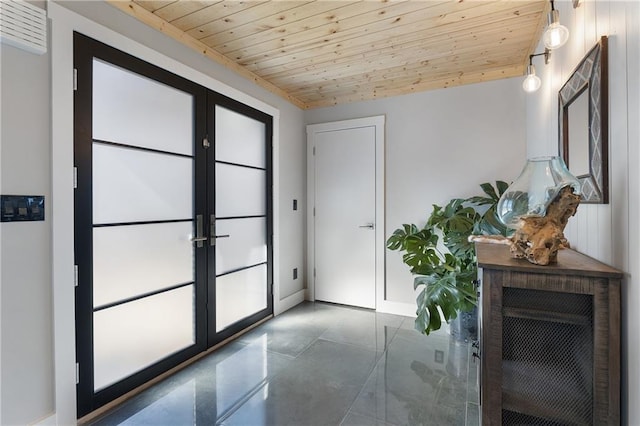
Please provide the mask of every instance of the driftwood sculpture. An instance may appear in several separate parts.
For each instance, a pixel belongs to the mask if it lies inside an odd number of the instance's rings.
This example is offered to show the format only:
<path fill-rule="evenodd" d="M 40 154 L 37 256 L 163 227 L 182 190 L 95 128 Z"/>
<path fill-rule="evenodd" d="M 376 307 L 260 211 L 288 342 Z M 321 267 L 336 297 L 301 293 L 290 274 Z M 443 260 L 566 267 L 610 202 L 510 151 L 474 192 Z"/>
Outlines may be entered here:
<path fill-rule="evenodd" d="M 562 248 L 569 248 L 569 244 L 563 233 L 569 218 L 575 214 L 580 201 L 580 195 L 574 193 L 570 186 L 566 186 L 561 190 L 553 201 L 547 207 L 545 216 L 539 217 L 524 217 L 520 219 L 520 225 L 511 238 L 496 236 L 471 236 L 470 241 L 487 242 L 510 245 L 510 251 L 513 258 L 523 258 L 534 264 L 541 265 L 546 265 L 557 262 L 557 251 Z"/>
<path fill-rule="evenodd" d="M 541 217 L 526 217 L 520 219 L 522 225 L 511 238 L 511 253 L 514 258 L 524 258 L 533 264 L 544 265 L 557 262 L 557 251 L 562 248 L 568 248 L 569 244 L 563 233 L 569 218 L 575 214 L 580 201 L 580 196 L 573 193 L 571 186 L 565 186 L 547 208 L 545 216 Z"/>

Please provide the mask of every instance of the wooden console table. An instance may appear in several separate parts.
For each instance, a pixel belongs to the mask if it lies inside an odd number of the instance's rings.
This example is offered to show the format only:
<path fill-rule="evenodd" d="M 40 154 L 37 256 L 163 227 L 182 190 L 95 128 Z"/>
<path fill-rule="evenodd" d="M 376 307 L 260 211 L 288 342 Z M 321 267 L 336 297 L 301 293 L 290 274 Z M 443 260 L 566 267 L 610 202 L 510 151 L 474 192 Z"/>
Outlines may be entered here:
<path fill-rule="evenodd" d="M 557 265 L 543 266 L 533 265 L 524 260 L 512 259 L 507 246 L 477 243 L 476 248 L 479 267 L 481 271 L 480 338 L 482 425 L 544 424 L 617 425 L 620 421 L 620 287 L 623 273 L 573 250 L 560 250 Z"/>

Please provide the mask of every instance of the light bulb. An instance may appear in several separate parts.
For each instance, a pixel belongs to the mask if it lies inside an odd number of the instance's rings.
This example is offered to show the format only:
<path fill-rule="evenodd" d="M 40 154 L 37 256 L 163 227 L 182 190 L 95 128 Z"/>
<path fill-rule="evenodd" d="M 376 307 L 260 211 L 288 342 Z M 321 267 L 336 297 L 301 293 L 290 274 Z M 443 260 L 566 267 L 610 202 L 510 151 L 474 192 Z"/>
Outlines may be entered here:
<path fill-rule="evenodd" d="M 559 14 L 557 10 L 553 10 L 549 13 L 548 20 L 549 24 L 543 36 L 544 45 L 549 49 L 557 49 L 566 43 L 569 37 L 569 30 L 564 26 L 559 23 Z"/>
<path fill-rule="evenodd" d="M 532 75 L 528 75 L 523 82 L 523 89 L 527 92 L 534 92 L 538 90 L 540 88 L 541 84 L 541 79 L 537 76 L 534 74 Z"/>
<path fill-rule="evenodd" d="M 527 69 L 527 75 L 522 84 L 523 88 L 526 92 L 535 92 L 540 88 L 541 84 L 541 80 L 535 73 L 535 69 L 533 65 L 529 65 Z"/>

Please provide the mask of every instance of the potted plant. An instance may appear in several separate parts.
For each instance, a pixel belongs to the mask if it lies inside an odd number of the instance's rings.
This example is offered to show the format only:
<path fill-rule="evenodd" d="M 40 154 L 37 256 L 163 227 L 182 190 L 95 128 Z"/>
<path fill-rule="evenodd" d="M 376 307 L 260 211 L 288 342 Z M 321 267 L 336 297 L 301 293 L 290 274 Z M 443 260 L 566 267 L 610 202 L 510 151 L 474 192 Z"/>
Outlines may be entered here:
<path fill-rule="evenodd" d="M 434 204 L 433 209 L 424 226 L 420 227 L 414 224 L 404 224 L 387 239 L 387 248 L 403 252 L 403 261 L 415 276 L 414 289 L 422 288 L 416 300 L 417 307 L 415 329 L 427 335 L 432 331 L 441 329 L 441 317 L 448 323 L 461 313 L 472 312 L 477 305 L 477 294 L 475 286 L 477 270 L 474 244 L 468 241 L 468 237 L 473 234 L 498 235 L 508 236 L 509 231 L 499 220 L 496 214 L 496 206 L 500 197 L 509 186 L 504 181 L 496 181 L 495 188 L 489 183 L 480 184 L 485 195 L 463 199 L 455 198 L 443 207 Z"/>

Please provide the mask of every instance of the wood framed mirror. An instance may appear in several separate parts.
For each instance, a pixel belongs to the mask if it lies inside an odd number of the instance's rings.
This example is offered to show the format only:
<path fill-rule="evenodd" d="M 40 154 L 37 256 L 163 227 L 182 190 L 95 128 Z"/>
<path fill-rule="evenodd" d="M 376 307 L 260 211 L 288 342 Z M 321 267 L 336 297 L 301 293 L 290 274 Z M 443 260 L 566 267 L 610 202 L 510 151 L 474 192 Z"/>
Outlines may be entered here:
<path fill-rule="evenodd" d="M 607 37 L 603 36 L 600 40 L 585 56 L 559 91 L 559 151 L 570 172 L 578 178 L 582 186 L 581 203 L 607 204 L 609 199 L 608 164 L 608 70 Z"/>

